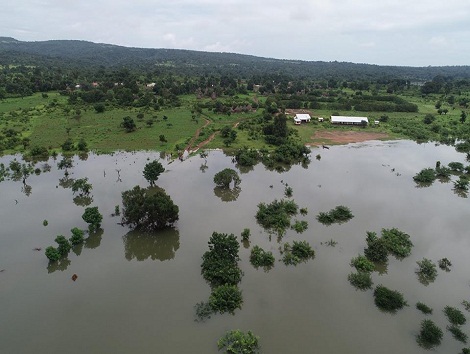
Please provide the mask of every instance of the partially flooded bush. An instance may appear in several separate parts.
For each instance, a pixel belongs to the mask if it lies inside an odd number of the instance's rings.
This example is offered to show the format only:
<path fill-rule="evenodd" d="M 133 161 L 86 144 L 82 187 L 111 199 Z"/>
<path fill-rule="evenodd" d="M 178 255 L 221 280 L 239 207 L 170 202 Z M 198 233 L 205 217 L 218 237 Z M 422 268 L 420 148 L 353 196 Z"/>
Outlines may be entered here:
<path fill-rule="evenodd" d="M 417 173 L 413 178 L 413 180 L 418 183 L 425 184 L 432 184 L 436 178 L 436 174 L 434 169 L 430 168 L 426 168 Z"/>
<path fill-rule="evenodd" d="M 251 251 L 250 257 L 250 261 L 253 266 L 257 268 L 260 267 L 271 268 L 274 264 L 275 260 L 273 255 L 272 252 L 268 252 L 264 251 L 261 247 L 257 246 L 254 246 Z"/>
<path fill-rule="evenodd" d="M 350 209 L 347 207 L 340 205 L 331 210 L 327 212 L 320 212 L 317 216 L 317 220 L 321 223 L 325 225 L 330 225 L 334 223 L 343 223 L 348 221 L 354 217 Z"/>
<path fill-rule="evenodd" d="M 256 215 L 256 219 L 261 226 L 266 229 L 275 231 L 280 234 L 284 233 L 286 229 L 290 227 L 290 220 L 292 216 L 297 214 L 298 208 L 297 204 L 293 201 L 289 200 L 281 200 L 279 201 L 275 200 L 269 204 L 262 203 L 258 204 L 258 211 Z"/>
<path fill-rule="evenodd" d="M 419 302 L 416 304 L 416 308 L 422 312 L 422 313 L 427 314 L 432 314 L 433 310 L 433 309 L 429 307 L 425 304 L 421 302 Z"/>
<path fill-rule="evenodd" d="M 351 273 L 348 275 L 348 279 L 351 284 L 352 285 L 356 288 L 362 290 L 366 290 L 371 288 L 373 284 L 373 282 L 371 276 L 369 272 L 364 272 L 360 271 L 356 273 Z"/>
<path fill-rule="evenodd" d="M 410 255 L 413 244 L 410 240 L 410 236 L 407 234 L 395 228 L 390 229 L 382 229 L 382 237 L 386 244 L 388 251 L 392 254 L 398 258 L 402 258 L 406 257 Z"/>
<path fill-rule="evenodd" d="M 234 330 L 226 333 L 217 343 L 219 351 L 223 349 L 230 354 L 254 354 L 259 353 L 260 346 L 259 345 L 259 337 L 255 336 L 250 330 L 246 333 L 239 330 Z"/>
<path fill-rule="evenodd" d="M 466 322 L 466 318 L 464 314 L 459 310 L 456 308 L 448 306 L 447 305 L 444 309 L 444 313 L 447 318 L 451 324 L 456 325 L 464 325 Z"/>
<path fill-rule="evenodd" d="M 369 260 L 373 262 L 386 263 L 388 260 L 388 248 L 386 243 L 384 239 L 377 237 L 377 234 L 374 232 L 367 232 L 366 242 L 368 247 L 364 249 L 364 254 Z"/>
<path fill-rule="evenodd" d="M 375 270 L 375 266 L 373 262 L 372 262 L 366 257 L 362 255 L 358 255 L 357 257 L 351 259 L 350 266 L 355 267 L 358 272 L 371 272 Z"/>
<path fill-rule="evenodd" d="M 460 328 L 455 325 L 450 325 L 452 326 L 447 326 L 446 329 L 452 334 L 453 338 L 461 342 L 466 344 L 467 342 L 468 337 Z"/>
<path fill-rule="evenodd" d="M 440 328 L 436 326 L 434 322 L 430 320 L 423 320 L 421 323 L 421 328 L 419 333 L 417 337 L 417 341 L 419 345 L 427 349 L 430 349 L 436 346 L 440 345 L 443 336 L 443 332 Z"/>
<path fill-rule="evenodd" d="M 240 309 L 243 302 L 242 296 L 241 292 L 236 285 L 225 284 L 217 287 L 213 290 L 209 298 L 209 304 L 213 312 L 218 312 L 222 314 L 226 312 L 233 314 L 236 309 Z"/>
<path fill-rule="evenodd" d="M 391 290 L 382 285 L 378 285 L 374 291 L 374 302 L 378 308 L 384 311 L 393 313 L 407 305 L 407 303 L 404 299 L 402 294 L 397 291 Z"/>
<path fill-rule="evenodd" d="M 426 258 L 422 258 L 424 259 L 420 261 L 417 261 L 418 267 L 419 268 L 415 271 L 418 275 L 419 279 L 424 285 L 428 285 L 429 283 L 434 281 L 437 276 L 437 268 L 435 264 L 430 260 Z"/>
<path fill-rule="evenodd" d="M 287 242 L 284 246 L 284 252 L 283 261 L 285 265 L 296 265 L 302 262 L 306 262 L 309 258 L 314 258 L 315 253 L 314 251 L 307 241 L 294 241 L 292 246 Z"/>

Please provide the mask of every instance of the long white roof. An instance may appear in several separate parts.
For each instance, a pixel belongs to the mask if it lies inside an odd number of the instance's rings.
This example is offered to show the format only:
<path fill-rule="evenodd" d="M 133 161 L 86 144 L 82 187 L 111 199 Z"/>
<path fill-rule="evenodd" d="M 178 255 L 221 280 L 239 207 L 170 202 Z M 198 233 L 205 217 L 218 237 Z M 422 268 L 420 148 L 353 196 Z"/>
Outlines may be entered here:
<path fill-rule="evenodd" d="M 309 114 L 296 114 L 295 118 L 293 119 L 298 120 L 310 120 L 311 118 Z"/>
<path fill-rule="evenodd" d="M 331 116 L 331 122 L 333 123 L 337 122 L 337 123 L 341 122 L 352 123 L 360 123 L 363 121 L 369 122 L 367 117 L 359 117 L 341 116 Z"/>

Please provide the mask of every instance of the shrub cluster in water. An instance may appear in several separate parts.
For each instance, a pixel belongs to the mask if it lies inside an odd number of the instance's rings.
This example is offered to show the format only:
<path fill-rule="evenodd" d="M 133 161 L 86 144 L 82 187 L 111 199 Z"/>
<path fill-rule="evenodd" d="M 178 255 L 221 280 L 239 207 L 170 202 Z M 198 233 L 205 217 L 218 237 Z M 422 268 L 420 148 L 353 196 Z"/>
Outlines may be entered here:
<path fill-rule="evenodd" d="M 233 314 L 236 308 L 240 308 L 243 301 L 241 292 L 236 285 L 241 281 L 242 274 L 241 270 L 238 266 L 239 256 L 238 257 L 239 244 L 236 238 L 233 234 L 226 234 L 214 232 L 211 237 L 209 243 L 209 251 L 206 251 L 203 256 L 203 261 L 201 265 L 203 277 L 208 281 L 213 289 L 209 299 L 208 303 L 201 303 L 196 305 L 196 315 L 201 318 L 210 317 L 210 313 L 215 312 L 223 313 L 228 312 Z"/>
<path fill-rule="evenodd" d="M 226 353 L 241 354 L 254 354 L 259 353 L 260 348 L 259 341 L 259 337 L 255 336 L 250 330 L 246 333 L 239 330 L 228 331 L 222 338 L 220 338 L 217 344 L 219 350 L 224 349 Z"/>
<path fill-rule="evenodd" d="M 398 258 L 403 258 L 410 255 L 413 244 L 410 239 L 409 235 L 395 228 L 390 229 L 382 229 L 382 237 L 379 238 L 375 232 L 367 232 L 366 242 L 368 247 L 364 249 L 364 254 L 370 261 L 384 263 L 388 261 L 388 255 L 391 254 Z"/>
<path fill-rule="evenodd" d="M 374 291 L 374 301 L 377 307 L 384 311 L 393 313 L 407 305 L 407 303 L 404 299 L 402 294 L 400 292 L 388 289 L 388 288 L 382 285 L 378 285 Z"/>
<path fill-rule="evenodd" d="M 256 215 L 256 219 L 261 226 L 266 229 L 275 231 L 279 234 L 283 234 L 286 229 L 290 227 L 290 221 L 292 216 L 297 214 L 298 210 L 298 206 L 294 201 L 288 200 L 275 200 L 269 204 L 262 203 L 258 204 L 258 211 Z"/>
<path fill-rule="evenodd" d="M 328 212 L 320 212 L 317 216 L 317 220 L 321 223 L 325 225 L 330 225 L 334 223 L 342 223 L 348 221 L 354 217 L 349 208 L 341 205 L 332 209 Z"/>
<path fill-rule="evenodd" d="M 71 230 L 72 236 L 68 240 L 62 235 L 58 235 L 54 241 L 58 244 L 58 248 L 51 246 L 47 247 L 45 251 L 45 255 L 51 262 L 56 261 L 63 257 L 67 256 L 71 249 L 73 245 L 76 245 L 84 242 L 84 232 L 76 227 Z"/>
<path fill-rule="evenodd" d="M 434 322 L 430 320 L 423 320 L 421 323 L 421 328 L 419 333 L 417 337 L 417 341 L 419 345 L 427 349 L 431 349 L 433 347 L 440 345 L 443 336 L 443 332 L 440 328 L 436 326 Z"/>
<path fill-rule="evenodd" d="M 253 266 L 257 268 L 259 267 L 263 267 L 268 269 L 274 266 L 274 262 L 275 260 L 273 255 L 272 252 L 268 252 L 263 250 L 262 248 L 258 246 L 254 246 L 251 251 L 250 257 L 250 261 Z"/>
<path fill-rule="evenodd" d="M 289 243 L 284 244 L 284 252 L 283 261 L 285 265 L 296 265 L 302 262 L 305 262 L 314 257 L 315 253 L 314 251 L 307 241 L 293 241 L 292 247 Z"/>

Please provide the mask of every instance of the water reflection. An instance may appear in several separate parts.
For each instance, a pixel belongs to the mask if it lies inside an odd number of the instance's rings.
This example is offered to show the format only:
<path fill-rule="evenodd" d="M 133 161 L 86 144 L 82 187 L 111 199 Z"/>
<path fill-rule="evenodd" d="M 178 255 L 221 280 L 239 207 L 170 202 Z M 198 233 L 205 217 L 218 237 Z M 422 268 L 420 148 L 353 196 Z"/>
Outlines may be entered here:
<path fill-rule="evenodd" d="M 67 257 L 63 257 L 65 258 L 62 258 L 57 261 L 53 262 L 49 262 L 48 267 L 47 265 L 47 270 L 49 274 L 54 272 L 57 271 L 65 271 L 71 263 L 71 262 Z"/>
<path fill-rule="evenodd" d="M 72 251 L 76 256 L 80 256 L 82 252 L 84 244 L 82 243 L 75 245 L 72 247 Z"/>
<path fill-rule="evenodd" d="M 125 257 L 129 262 L 135 258 L 138 261 L 143 261 L 148 259 L 164 261 L 173 259 L 180 246 L 179 237 L 179 231 L 172 228 L 162 230 L 153 232 L 146 232 L 135 230 L 131 231 L 124 236 L 123 239 L 125 250 Z"/>
<path fill-rule="evenodd" d="M 69 178 L 68 175 L 60 179 L 59 180 L 59 184 L 62 188 L 66 189 L 71 188 L 74 182 L 74 180 L 73 178 Z"/>
<path fill-rule="evenodd" d="M 241 191 L 241 187 L 227 188 L 219 187 L 215 187 L 214 190 L 214 194 L 218 197 L 224 202 L 229 202 L 237 200 Z"/>
<path fill-rule="evenodd" d="M 23 184 L 23 185 L 21 189 L 21 190 L 28 198 L 32 193 L 32 188 L 31 186 L 27 184 Z"/>
<path fill-rule="evenodd" d="M 89 205 L 93 202 L 93 197 L 91 196 L 77 196 L 73 198 L 73 201 L 75 205 L 85 207 Z"/>
<path fill-rule="evenodd" d="M 100 246 L 100 245 L 104 231 L 101 227 L 100 229 L 90 233 L 88 237 L 85 239 L 84 244 L 85 248 L 90 249 L 94 249 Z"/>

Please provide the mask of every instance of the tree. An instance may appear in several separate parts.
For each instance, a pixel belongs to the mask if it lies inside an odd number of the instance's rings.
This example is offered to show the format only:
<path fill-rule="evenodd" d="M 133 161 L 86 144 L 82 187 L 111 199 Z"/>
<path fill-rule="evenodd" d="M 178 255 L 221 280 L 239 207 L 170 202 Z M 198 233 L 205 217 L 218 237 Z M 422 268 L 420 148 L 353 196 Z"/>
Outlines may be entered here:
<path fill-rule="evenodd" d="M 386 263 L 388 260 L 388 250 L 386 241 L 382 238 L 379 238 L 375 232 L 367 232 L 366 240 L 368 247 L 364 249 L 364 254 L 370 261 L 375 262 Z"/>
<path fill-rule="evenodd" d="M 46 257 L 52 262 L 56 261 L 60 259 L 61 255 L 57 249 L 58 248 L 52 247 L 54 246 L 50 246 L 46 248 L 45 253 Z"/>
<path fill-rule="evenodd" d="M 105 110 L 105 105 L 102 103 L 98 103 L 94 105 L 94 108 L 97 113 L 103 113 Z"/>
<path fill-rule="evenodd" d="M 374 301 L 377 307 L 384 311 L 393 313 L 405 306 L 408 306 L 401 293 L 397 291 L 391 290 L 382 285 L 378 285 L 374 291 Z"/>
<path fill-rule="evenodd" d="M 226 333 L 217 343 L 219 351 L 222 349 L 226 350 L 226 353 L 233 354 L 254 354 L 259 353 L 260 347 L 259 342 L 259 337 L 255 336 L 250 330 L 246 333 L 239 330 L 234 330 Z"/>
<path fill-rule="evenodd" d="M 166 170 L 165 169 L 159 161 L 155 160 L 151 162 L 146 164 L 144 168 L 143 175 L 148 182 L 149 182 L 151 186 L 154 186 L 156 181 L 160 175 L 162 173 Z"/>
<path fill-rule="evenodd" d="M 70 242 L 73 246 L 74 245 L 80 244 L 84 242 L 84 232 L 76 227 L 71 230 L 72 234 L 72 237 L 70 238 Z"/>
<path fill-rule="evenodd" d="M 178 219 L 179 208 L 165 192 L 162 188 L 144 189 L 139 186 L 135 186 L 132 190 L 129 190 L 122 193 L 123 206 L 122 217 L 122 222 L 127 225 L 130 225 L 134 228 L 139 228 L 151 230 L 164 228 L 173 225 Z"/>
<path fill-rule="evenodd" d="M 167 140 L 165 136 L 166 135 L 161 134 L 159 137 L 160 142 L 163 144 L 167 142 Z"/>
<path fill-rule="evenodd" d="M 90 231 L 94 231 L 98 230 L 101 224 L 103 217 L 100 213 L 98 209 L 98 207 L 87 207 L 85 210 L 84 214 L 82 215 L 82 219 L 89 224 L 89 229 Z"/>
<path fill-rule="evenodd" d="M 62 256 L 64 256 L 68 254 L 71 248 L 71 243 L 62 235 L 58 235 L 55 240 L 55 241 L 58 245 L 57 249 L 58 253 Z"/>
<path fill-rule="evenodd" d="M 131 117 L 127 116 L 123 118 L 123 123 L 122 121 L 121 125 L 126 131 L 127 132 L 131 132 L 136 130 L 136 125 L 134 121 Z"/>
<path fill-rule="evenodd" d="M 467 116 L 465 112 L 463 111 L 462 110 L 460 117 L 460 121 L 461 123 L 465 123 Z"/>
<path fill-rule="evenodd" d="M 84 178 L 80 179 L 73 180 L 72 189 L 74 195 L 78 191 L 80 196 L 86 195 L 90 195 L 89 194 L 93 187 L 89 182 L 88 184 L 88 178 Z"/>
<path fill-rule="evenodd" d="M 430 114 L 426 114 L 423 120 L 424 124 L 431 124 L 435 119 L 434 115 Z"/>
<path fill-rule="evenodd" d="M 440 344 L 443 336 L 443 332 L 440 328 L 436 326 L 434 322 L 430 320 L 423 320 L 421 323 L 421 327 L 420 332 L 417 337 L 417 341 L 419 345 L 427 349 L 429 349 Z"/>
<path fill-rule="evenodd" d="M 225 169 L 215 174 L 214 178 L 214 182 L 217 186 L 225 188 L 229 188 L 231 183 L 234 182 L 234 187 L 236 187 L 240 184 L 241 180 L 236 171 L 232 169 L 228 168 Z"/>

